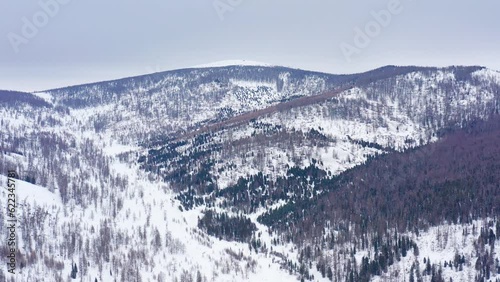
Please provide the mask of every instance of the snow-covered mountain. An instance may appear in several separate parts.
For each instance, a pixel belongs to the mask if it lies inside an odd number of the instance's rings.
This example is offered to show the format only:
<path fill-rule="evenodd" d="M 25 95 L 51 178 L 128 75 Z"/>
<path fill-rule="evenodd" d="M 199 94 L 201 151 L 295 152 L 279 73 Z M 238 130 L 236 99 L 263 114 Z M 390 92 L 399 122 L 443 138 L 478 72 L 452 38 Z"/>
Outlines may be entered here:
<path fill-rule="evenodd" d="M 193 66 L 192 68 L 210 68 L 219 67 L 238 66 L 256 66 L 271 67 L 274 65 L 267 63 L 248 60 L 224 60 L 222 61 L 210 62 L 210 63 Z"/>
<path fill-rule="evenodd" d="M 491 230 L 498 239 L 498 214 L 463 222 L 440 221 L 424 229 L 353 234 L 354 223 L 317 221 L 321 226 L 298 243 L 294 238 L 299 233 L 292 227 L 300 223 L 282 219 L 277 226 L 261 218 L 308 199 L 313 206 L 317 198 L 331 192 L 317 187 L 333 187 L 337 176 L 344 177 L 344 172 L 371 161 L 377 155 L 406 151 L 440 141 L 453 128 L 466 127 L 473 121 L 492 119 L 500 111 L 500 73 L 480 67 L 423 68 L 389 66 L 361 74 L 335 75 L 248 62 L 226 62 L 219 64 L 57 89 L 36 93 L 0 92 L 1 172 L 13 169 L 19 173 L 18 190 L 17 266 L 15 279 L 2 267 L 0 281 L 71 281 L 72 272 L 77 266 L 76 280 L 85 281 L 291 281 L 301 280 L 326 281 L 360 280 L 364 277 L 375 281 L 432 280 L 440 275 L 454 281 L 468 281 L 484 278 L 494 281 L 500 277 L 498 242 L 484 243 L 484 234 Z M 382 245 L 397 252 L 404 250 L 405 254 L 371 276 L 362 276 L 365 257 L 372 262 L 378 256 Z M 4 224 L 0 232 L 0 260 L 6 265 L 6 229 Z M 0 202 L 2 220 L 7 218 L 5 189 Z M 327 237 L 336 247 L 318 246 Z M 423 258 L 432 262 L 428 271 Z M 1 177 L 2 188 L 6 186 L 6 177 Z M 455 267 L 446 268 L 450 260 Z M 289 227 L 279 232 L 282 224 Z"/>

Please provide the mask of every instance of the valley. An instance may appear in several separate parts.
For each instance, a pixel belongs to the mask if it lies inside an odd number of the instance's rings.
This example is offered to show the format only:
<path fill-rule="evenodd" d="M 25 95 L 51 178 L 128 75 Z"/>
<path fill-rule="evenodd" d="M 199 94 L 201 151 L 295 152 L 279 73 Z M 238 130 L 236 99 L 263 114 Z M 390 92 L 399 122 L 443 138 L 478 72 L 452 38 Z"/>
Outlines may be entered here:
<path fill-rule="evenodd" d="M 480 67 L 421 68 L 388 66 L 361 74 L 337 75 L 273 66 L 231 65 L 185 69 L 32 93 L 0 91 L 1 171 L 16 170 L 19 175 L 17 275 L 12 277 L 3 267 L 0 272 L 0 281 L 364 281 L 500 281 L 500 229 L 499 148 L 500 72 Z M 0 242 L 0 262 L 7 264 L 6 227 L 2 224 Z M 0 219 L 6 221 L 6 189 L 2 189 Z M 1 176 L 0 183 L 5 188 L 7 177 Z"/>

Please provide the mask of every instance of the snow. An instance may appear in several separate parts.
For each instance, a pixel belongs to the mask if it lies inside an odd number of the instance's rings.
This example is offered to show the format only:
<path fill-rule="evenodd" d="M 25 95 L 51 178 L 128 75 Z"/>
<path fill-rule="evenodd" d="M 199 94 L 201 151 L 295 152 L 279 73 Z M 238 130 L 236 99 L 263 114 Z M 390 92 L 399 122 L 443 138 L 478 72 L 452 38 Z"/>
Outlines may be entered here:
<path fill-rule="evenodd" d="M 242 78 L 231 78 L 227 89 L 212 81 L 197 86 L 196 90 L 183 88 L 190 82 L 188 78 L 173 75 L 167 76 L 152 84 L 134 84 L 129 91 L 113 98 L 111 102 L 80 109 L 72 109 L 69 115 L 57 114 L 47 109 L 1 109 L 2 131 L 19 138 L 54 134 L 70 147 L 66 150 L 50 148 L 50 164 L 56 164 L 62 175 L 70 177 L 69 186 L 82 184 L 86 188 L 96 191 L 97 201 L 86 208 L 72 200 L 64 206 L 58 192 L 57 175 L 49 174 L 47 188 L 18 180 L 16 190 L 20 211 L 32 216 L 27 207 L 38 207 L 47 212 L 48 219 L 41 223 L 38 235 L 50 238 L 37 247 L 37 252 L 46 254 L 67 249 L 67 236 L 75 234 L 91 242 L 97 240 L 104 220 L 108 220 L 114 234 L 128 238 L 126 243 L 111 242 L 114 258 L 121 263 L 126 263 L 132 251 L 144 251 L 149 265 L 138 265 L 143 281 L 158 281 L 161 275 L 168 281 L 175 281 L 184 270 L 194 274 L 198 270 L 211 281 L 297 281 L 297 277 L 280 267 L 281 259 L 269 253 L 256 253 L 244 243 L 223 241 L 205 234 L 197 228 L 198 219 L 202 214 L 204 207 L 182 212 L 168 183 L 159 182 L 157 176 L 145 172 L 138 167 L 137 156 L 145 152 L 137 144 L 159 131 L 169 133 L 215 117 L 218 109 L 225 107 L 242 112 L 263 108 L 291 95 L 308 95 L 317 93 L 326 88 L 325 78 L 309 75 L 295 85 L 290 84 L 290 72 L 283 72 L 278 75 L 284 82 L 282 93 L 278 93 L 276 83 Z M 297 145 L 293 154 L 283 144 L 271 141 L 258 148 L 252 147 L 239 155 L 225 156 L 215 155 L 221 162 L 214 167 L 214 173 L 221 188 L 227 187 L 240 177 L 261 171 L 265 174 L 278 175 L 284 172 L 287 166 L 308 166 L 312 158 L 321 161 L 323 168 L 336 174 L 365 161 L 366 157 L 382 151 L 354 144 L 347 137 L 401 149 L 406 148 L 405 140 L 413 138 L 418 146 L 421 138 L 424 143 L 435 141 L 435 137 L 425 140 L 434 132 L 422 126 L 418 119 L 423 110 L 424 101 L 442 111 L 445 103 L 442 92 L 435 90 L 440 82 L 452 82 L 455 78 L 452 73 L 440 71 L 430 75 L 417 72 L 399 78 L 411 86 L 403 93 L 394 93 L 384 101 L 370 99 L 367 92 L 358 88 L 342 93 L 337 101 L 340 105 L 357 102 L 364 106 L 354 108 L 359 114 L 341 118 L 325 114 L 331 108 L 336 109 L 330 101 L 262 117 L 257 121 L 305 133 L 313 128 L 332 140 L 327 146 Z M 461 235 L 464 227 L 460 225 L 443 224 L 429 229 L 418 236 L 408 233 L 420 246 L 420 258 L 429 257 L 434 262 L 452 259 L 457 249 L 470 259 L 474 251 L 473 241 L 478 234 Z M 459 112 L 469 106 L 489 103 L 494 97 L 477 86 L 466 83 L 457 87 L 457 96 L 452 97 L 452 110 Z M 37 149 L 29 150 L 22 155 L 11 152 L 3 153 L 2 162 L 16 163 L 23 172 L 32 167 L 49 167 Z M 110 275 L 111 263 L 95 264 L 93 260 L 87 274 L 82 281 L 113 281 L 119 274 Z M 41 258 L 31 266 L 27 267 L 18 278 L 23 281 L 42 276 L 44 281 L 56 281 Z M 213 139 L 217 141 L 231 139 L 238 141 L 260 132 L 251 126 L 242 126 L 222 133 Z M 180 92 L 193 100 L 182 105 L 187 117 L 169 116 L 169 107 Z M 444 274 L 456 281 L 470 281 L 469 273 L 475 274 L 474 263 L 470 261 L 463 273 L 456 273 L 446 268 Z M 248 215 L 262 234 L 261 239 L 269 248 L 274 235 L 255 220 L 265 209 Z M 196 67 L 203 68 L 234 65 L 272 66 L 262 63 L 235 59 Z M 275 251 L 297 263 L 297 247 L 291 244 L 273 246 Z M 56 252 L 55 259 L 64 263 L 63 276 L 70 272 L 68 267 L 73 261 L 80 262 L 82 252 L 64 256 Z M 500 82 L 500 73 L 489 70 L 479 70 L 472 75 L 486 81 Z M 415 98 L 411 115 L 403 108 L 398 95 Z M 408 269 L 415 257 L 408 255 L 390 271 Z M 159 231 L 163 244 L 161 248 L 153 247 L 151 241 L 155 228 Z M 82 95 L 105 95 L 107 90 L 89 87 Z M 50 103 L 58 96 L 45 92 L 33 93 Z M 107 120 L 105 129 L 101 132 L 94 131 L 94 122 Z M 109 175 L 100 175 L 98 164 L 109 163 Z M 147 115 L 143 115 L 138 109 L 146 101 L 152 102 Z M 216 174 L 217 169 L 235 163 L 235 169 Z M 43 125 L 38 121 L 52 117 L 56 122 L 51 125 Z M 228 249 L 244 255 L 239 261 L 229 254 Z M 26 249 L 35 239 L 23 240 L 20 245 Z M 312 272 L 318 281 L 325 281 L 313 266 Z M 250 153 L 261 153 L 264 157 L 261 163 Z M 201 76 L 207 70 L 194 70 L 195 76 Z M 5 188 L 6 178 L 0 175 L 0 185 Z M 359 250 L 357 258 L 370 253 L 365 250 Z M 170 234 L 172 243 L 167 247 L 165 241 Z M 6 199 L 6 190 L 2 187 L 1 198 Z M 223 92 L 218 96 L 204 99 L 219 91 Z M 110 179 L 124 179 L 112 185 Z M 379 121 L 376 108 L 381 108 L 381 116 Z M 123 204 L 122 208 L 116 208 L 118 200 Z M 384 277 L 376 277 L 374 281 L 384 281 Z M 178 150 L 189 150 L 188 144 Z M 498 243 L 496 249 L 497 258 L 500 252 Z M 477 229 L 484 223 L 475 222 Z M 6 149 L 11 145 L 6 137 Z M 247 266 L 255 260 L 255 267 Z M 284 205 L 284 200 L 273 207 Z M 82 155 L 85 150 L 91 157 Z"/>
<path fill-rule="evenodd" d="M 194 68 L 208 68 L 217 67 L 236 66 L 257 66 L 270 67 L 274 66 L 272 64 L 254 61 L 248 60 L 221 60 L 223 61 L 219 61 L 198 65 L 191 67 Z"/>
<path fill-rule="evenodd" d="M 62 207 L 62 203 L 60 198 L 58 194 L 50 191 L 46 188 L 23 181 L 15 179 L 15 188 L 16 200 L 19 206 L 28 203 L 32 205 L 38 206 L 49 207 Z M 7 190 L 7 177 L 0 175 L 0 186 L 2 187 L 1 191 L 2 195 L 1 194 L 2 199 L 7 199 L 7 194 L 9 193 Z"/>
<path fill-rule="evenodd" d="M 256 90 L 260 87 L 267 87 L 273 89 L 275 92 L 276 90 L 276 83 L 267 82 L 261 81 L 254 81 L 244 80 L 230 79 L 231 83 L 237 86 L 244 88 L 248 88 L 254 90 Z"/>
<path fill-rule="evenodd" d="M 108 147 L 107 145 L 104 149 L 104 152 L 108 155 L 113 156 L 118 155 L 124 153 L 131 152 L 135 152 L 139 150 L 140 148 L 136 146 L 126 145 L 120 144 L 117 142 L 112 142 Z"/>
<path fill-rule="evenodd" d="M 32 94 L 44 100 L 49 103 L 52 103 L 53 97 L 50 93 L 44 92 L 36 92 L 32 93 Z"/>
<path fill-rule="evenodd" d="M 480 79 L 483 81 L 493 81 L 497 83 L 498 84 L 500 84 L 500 71 L 499 71 L 488 69 L 485 68 L 477 71 L 472 74 L 474 78 L 475 77 Z"/>
<path fill-rule="evenodd" d="M 469 224 L 444 224 L 432 227 L 426 231 L 422 231 L 417 235 L 414 233 L 406 233 L 412 240 L 416 242 L 419 248 L 419 256 L 416 258 L 412 251 L 408 252 L 408 255 L 391 267 L 387 274 L 377 277 L 372 281 L 384 281 L 390 278 L 390 274 L 399 269 L 404 269 L 405 276 L 405 280 L 409 281 L 409 272 L 412 264 L 418 259 L 421 272 L 425 267 L 423 262 L 423 258 L 430 259 L 431 263 L 439 265 L 443 267 L 443 275 L 447 282 L 451 277 L 454 281 L 465 282 L 474 280 L 475 272 L 475 255 L 476 257 L 475 242 L 479 235 L 479 230 L 483 227 L 487 226 L 487 222 L 492 219 L 477 220 Z M 444 268 L 444 262 L 454 261 L 455 253 L 465 257 L 465 263 L 462 271 L 448 267 Z M 494 257 L 499 258 L 500 250 L 500 244 L 496 243 L 494 250 Z M 493 271 L 489 281 L 493 281 L 500 276 Z M 430 281 L 430 276 L 424 276 L 424 281 Z"/>

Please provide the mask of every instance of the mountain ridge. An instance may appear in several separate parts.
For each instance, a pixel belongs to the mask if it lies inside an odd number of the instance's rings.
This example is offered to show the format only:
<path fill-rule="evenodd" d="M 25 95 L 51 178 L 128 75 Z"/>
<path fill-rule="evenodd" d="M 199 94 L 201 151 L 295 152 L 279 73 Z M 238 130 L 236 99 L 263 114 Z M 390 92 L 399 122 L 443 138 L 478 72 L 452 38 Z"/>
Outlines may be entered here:
<path fill-rule="evenodd" d="M 386 186 L 372 192 L 370 184 L 393 186 L 401 182 L 378 165 L 377 175 L 366 177 L 371 163 L 389 160 L 409 158 L 400 167 L 411 166 L 411 152 L 439 146 L 440 141 L 474 121 L 487 121 L 500 110 L 500 74 L 481 67 L 424 68 L 388 66 L 361 74 L 336 76 L 283 68 L 243 67 L 234 66 L 199 70 L 193 69 L 68 88 L 38 94 L 52 107 L 38 107 L 33 104 L 0 103 L 2 142 L 1 146 L 0 171 L 15 169 L 19 174 L 19 189 L 24 189 L 19 200 L 19 261 L 23 266 L 19 278 L 25 281 L 67 281 L 77 264 L 77 278 L 86 282 L 103 281 L 292 281 L 390 281 L 396 280 L 435 281 L 442 278 L 464 281 L 500 278 L 495 272 L 499 249 L 496 210 L 465 222 L 434 221 L 428 228 L 407 231 L 389 227 L 382 232 L 373 232 L 362 222 L 377 205 L 364 209 L 358 205 L 371 201 L 362 198 L 378 192 L 386 194 L 387 199 L 397 199 Z M 359 203 L 348 201 L 335 205 L 326 203 L 328 196 L 350 199 L 349 195 L 359 195 Z M 259 110 L 264 113 L 227 127 L 220 125 Z M 484 145 L 483 157 L 495 143 L 477 137 L 474 143 L 478 150 Z M 472 152 L 453 155 L 457 167 L 474 156 Z M 335 196 L 338 177 L 354 184 Z M 432 170 L 427 167 L 418 180 L 433 180 Z M 344 90 L 326 99 L 314 99 L 333 89 Z M 460 189 L 471 194 L 485 190 L 462 185 Z M 469 194 L 460 193 L 448 199 L 470 200 Z M 434 195 L 440 202 L 453 187 Z M 0 247 L 0 261 L 6 262 L 7 249 Z M 0 218 L 6 219 L 4 202 L 0 201 Z M 180 132 L 191 134 L 180 140 L 171 137 Z M 36 191 L 43 191 L 43 198 L 36 202 Z M 274 222 L 258 220 L 272 215 Z M 401 207 L 390 201 L 388 209 Z M 0 236 L 0 246 L 4 246 L 6 236 Z M 1 268 L 0 281 L 8 274 Z M 288 207 L 294 216 L 285 217 Z M 331 218 L 322 215 L 322 206 Z M 404 170 L 396 176 L 405 179 Z M 384 203 L 374 195 L 372 201 Z M 496 155 L 488 160 L 496 163 Z"/>

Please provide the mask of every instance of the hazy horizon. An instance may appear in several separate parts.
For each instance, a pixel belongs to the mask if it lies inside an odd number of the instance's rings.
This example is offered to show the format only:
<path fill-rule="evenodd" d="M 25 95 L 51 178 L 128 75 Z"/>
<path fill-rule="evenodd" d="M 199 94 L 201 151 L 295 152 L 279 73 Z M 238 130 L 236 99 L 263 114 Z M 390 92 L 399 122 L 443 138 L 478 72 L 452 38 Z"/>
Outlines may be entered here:
<path fill-rule="evenodd" d="M 500 29 L 500 19 L 496 16 L 500 3 L 494 2 L 442 1 L 437 3 L 426 0 L 387 0 L 317 3 L 307 3 L 297 0 L 267 2 L 262 0 L 221 0 L 180 2 L 133 1 L 109 2 L 103 3 L 93 0 L 82 2 L 70 0 L 42 0 L 33 2 L 3 2 L 0 6 L 0 89 L 27 91 L 43 90 L 191 67 L 196 65 L 225 60 L 253 60 L 276 65 L 335 74 L 359 73 L 388 65 L 408 65 L 442 67 L 457 65 L 478 65 L 500 71 Z"/>

